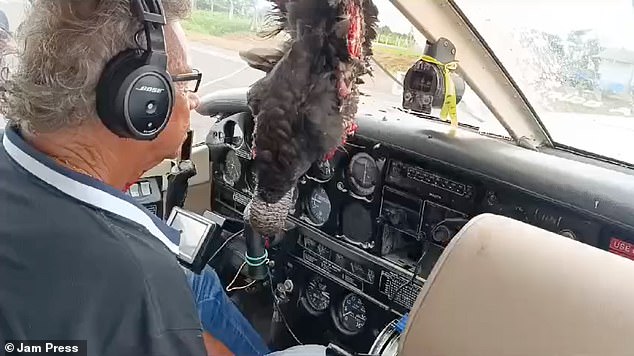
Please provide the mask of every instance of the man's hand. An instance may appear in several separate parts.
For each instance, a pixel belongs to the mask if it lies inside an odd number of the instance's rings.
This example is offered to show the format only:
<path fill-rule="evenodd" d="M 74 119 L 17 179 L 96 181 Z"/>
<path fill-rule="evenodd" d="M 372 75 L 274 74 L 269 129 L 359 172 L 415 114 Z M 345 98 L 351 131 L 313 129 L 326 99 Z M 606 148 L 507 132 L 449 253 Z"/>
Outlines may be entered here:
<path fill-rule="evenodd" d="M 213 337 L 212 335 L 207 332 L 203 332 L 203 338 L 207 353 L 208 356 L 234 356 L 232 352 L 221 342 Z"/>

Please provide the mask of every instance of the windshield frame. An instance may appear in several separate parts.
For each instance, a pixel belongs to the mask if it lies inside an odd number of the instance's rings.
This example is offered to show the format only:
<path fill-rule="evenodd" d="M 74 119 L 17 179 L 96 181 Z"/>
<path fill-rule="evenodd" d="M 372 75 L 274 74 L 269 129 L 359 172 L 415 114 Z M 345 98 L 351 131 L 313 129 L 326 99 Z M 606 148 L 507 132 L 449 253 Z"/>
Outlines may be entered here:
<path fill-rule="evenodd" d="M 390 0 L 395 7 L 405 16 L 410 23 L 428 39 L 434 41 L 442 37 L 450 39 L 458 49 L 456 55 L 458 62 L 458 72 L 489 109 L 518 145 L 525 146 L 535 149 L 542 147 L 556 147 L 547 130 L 539 119 L 536 112 L 516 83 L 472 23 L 468 19 L 453 0 L 433 1 L 405 0 Z M 413 14 L 425 14 L 424 18 Z"/>

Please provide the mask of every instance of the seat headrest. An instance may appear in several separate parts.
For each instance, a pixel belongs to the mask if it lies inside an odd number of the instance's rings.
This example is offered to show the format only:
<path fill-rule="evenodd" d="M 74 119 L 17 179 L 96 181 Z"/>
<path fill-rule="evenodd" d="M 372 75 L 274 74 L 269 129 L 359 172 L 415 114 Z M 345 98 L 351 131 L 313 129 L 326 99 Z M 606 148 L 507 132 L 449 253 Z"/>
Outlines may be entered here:
<path fill-rule="evenodd" d="M 589 355 L 620 356 L 634 354 L 634 346 L 629 342 L 634 325 L 634 262 L 590 246 L 505 217 L 485 214 L 473 219 L 457 234 L 438 260 L 410 313 L 407 328 L 401 339 L 399 356 L 495 356 L 499 355 L 528 356 L 542 355 L 571 356 Z"/>

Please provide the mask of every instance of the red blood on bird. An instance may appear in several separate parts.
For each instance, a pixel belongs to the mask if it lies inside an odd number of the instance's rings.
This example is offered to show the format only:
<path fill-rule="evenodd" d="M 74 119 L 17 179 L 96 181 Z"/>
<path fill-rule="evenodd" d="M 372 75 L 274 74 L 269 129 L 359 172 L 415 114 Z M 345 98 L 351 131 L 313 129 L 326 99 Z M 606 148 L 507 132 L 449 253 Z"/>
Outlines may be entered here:
<path fill-rule="evenodd" d="M 359 103 L 359 77 L 370 73 L 369 58 L 373 41 L 376 37 L 378 10 L 372 0 L 268 0 L 275 3 L 276 30 L 288 32 L 289 38 L 278 52 L 286 54 L 266 65 L 267 75 L 252 85 L 247 97 L 255 120 L 255 131 L 253 147 L 257 146 L 257 171 L 260 178 L 253 207 L 259 217 L 252 226 L 259 231 L 272 231 L 280 227 L 285 218 L 275 214 L 286 214 L 286 206 L 277 203 L 287 200 L 283 192 L 288 193 L 297 182 L 298 178 L 319 158 L 333 159 L 339 149 L 356 130 L 355 117 Z M 280 209 L 271 209 L 272 204 L 278 204 Z"/>
<path fill-rule="evenodd" d="M 361 15 L 359 6 L 354 2 L 350 2 L 348 5 L 347 10 L 350 20 L 350 25 L 348 35 L 348 51 L 350 55 L 354 58 L 359 58 L 362 53 L 362 47 L 361 32 L 363 24 L 362 23 L 363 20 Z"/>

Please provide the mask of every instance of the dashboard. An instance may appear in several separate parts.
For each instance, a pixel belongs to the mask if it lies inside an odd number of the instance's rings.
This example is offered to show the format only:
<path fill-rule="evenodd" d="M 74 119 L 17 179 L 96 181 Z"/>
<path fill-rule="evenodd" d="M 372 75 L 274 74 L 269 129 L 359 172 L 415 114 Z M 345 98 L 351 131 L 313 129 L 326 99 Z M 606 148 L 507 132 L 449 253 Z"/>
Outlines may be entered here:
<path fill-rule="evenodd" d="M 634 203 L 634 177 L 626 173 L 518 147 L 500 139 L 483 136 L 467 129 L 454 129 L 445 124 L 415 117 L 397 110 L 363 108 L 358 117 L 359 132 L 329 161 L 316 162 L 299 182 L 294 197 L 295 203 L 288 220 L 291 225 L 276 254 L 286 278 L 292 279 L 299 288 L 297 303 L 298 312 L 316 318 L 303 336 L 318 343 L 323 335 L 340 340 L 353 349 L 363 352 L 369 350 L 369 344 L 386 324 L 409 311 L 433 266 L 451 239 L 470 218 L 485 212 L 508 216 L 559 234 L 565 237 L 631 258 L 634 254 Z M 257 179 L 251 157 L 250 146 L 253 120 L 249 113 L 236 110 L 215 115 L 216 122 L 206 139 L 211 155 L 214 187 L 212 195 L 213 209 L 223 214 L 239 218 L 249 201 Z"/>

